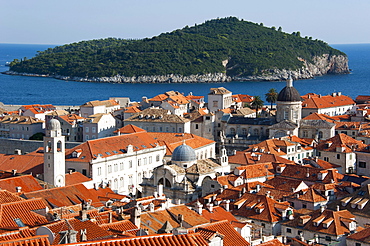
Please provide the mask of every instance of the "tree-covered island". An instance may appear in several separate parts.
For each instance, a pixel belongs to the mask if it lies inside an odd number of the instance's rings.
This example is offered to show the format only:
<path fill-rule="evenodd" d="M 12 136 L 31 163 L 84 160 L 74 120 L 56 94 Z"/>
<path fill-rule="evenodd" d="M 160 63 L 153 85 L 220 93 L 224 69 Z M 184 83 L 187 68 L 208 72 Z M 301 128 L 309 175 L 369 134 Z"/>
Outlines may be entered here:
<path fill-rule="evenodd" d="M 156 78 L 155 82 L 184 82 L 181 78 L 188 78 L 187 82 L 208 82 L 236 80 L 276 80 L 285 79 L 290 72 L 296 79 L 307 78 L 328 73 L 348 73 L 348 58 L 343 52 L 332 48 L 326 43 L 320 40 L 314 40 L 310 37 L 301 37 L 299 31 L 291 34 L 283 32 L 281 26 L 277 29 L 246 21 L 233 17 L 219 19 L 209 20 L 202 24 L 184 28 L 150 38 L 131 40 L 112 38 L 79 42 L 48 49 L 40 52 L 33 59 L 15 60 L 10 64 L 9 74 L 26 74 L 54 76 L 58 78 L 78 80 L 116 82 L 150 82 Z"/>

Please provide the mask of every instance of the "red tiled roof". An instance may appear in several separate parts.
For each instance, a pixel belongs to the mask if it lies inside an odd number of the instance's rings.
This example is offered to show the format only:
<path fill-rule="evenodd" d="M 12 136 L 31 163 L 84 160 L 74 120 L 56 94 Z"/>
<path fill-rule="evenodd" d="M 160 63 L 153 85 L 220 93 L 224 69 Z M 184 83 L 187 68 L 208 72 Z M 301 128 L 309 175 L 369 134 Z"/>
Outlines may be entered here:
<path fill-rule="evenodd" d="M 208 242 L 198 233 L 191 233 L 187 234 L 176 235 L 170 234 L 165 234 L 146 236 L 141 236 L 128 238 L 110 239 L 102 240 L 98 241 L 82 242 L 78 243 L 78 245 L 83 246 L 91 245 L 98 246 L 131 246 L 135 245 L 156 246 L 173 246 L 186 245 L 209 246 Z M 73 245 L 72 243 L 67 245 Z"/>
<path fill-rule="evenodd" d="M 237 151 L 235 155 L 232 155 L 228 157 L 229 161 L 229 163 L 234 164 L 244 165 L 248 165 L 260 163 L 287 163 L 294 164 L 294 162 L 279 156 L 271 153 L 242 151 Z"/>
<path fill-rule="evenodd" d="M 5 246 L 49 246 L 50 244 L 48 239 L 48 235 L 36 235 L 38 236 L 34 236 L 23 238 L 21 238 L 9 240 L 2 242 L 0 242 L 0 245 Z"/>
<path fill-rule="evenodd" d="M 324 96 L 316 95 L 305 95 L 301 97 L 305 100 L 302 103 L 302 108 L 317 108 L 315 109 L 323 108 L 327 108 L 343 106 L 348 105 L 354 105 L 355 103 L 350 97 L 342 95 L 333 96 L 331 95 Z"/>
<path fill-rule="evenodd" d="M 226 246 L 230 246 L 241 245 L 248 246 L 250 245 L 233 227 L 228 221 L 219 221 L 202 226 L 198 227 L 197 232 L 206 236 L 208 234 L 209 236 L 209 231 L 208 232 L 203 229 L 209 230 L 214 232 L 222 234 L 224 236 L 223 241 L 223 245 Z"/>
<path fill-rule="evenodd" d="M 43 164 L 44 162 L 43 155 L 35 155 L 32 153 L 24 155 L 14 155 L 0 154 L 0 170 L 8 171 L 17 170 L 18 173 L 31 173 L 34 175 L 43 173 Z"/>
<path fill-rule="evenodd" d="M 309 115 L 302 119 L 303 120 L 324 120 L 328 122 L 334 123 L 335 122 L 334 118 L 324 114 L 319 114 L 315 112 L 316 113 L 313 113 Z"/>
<path fill-rule="evenodd" d="M 71 185 L 79 184 L 93 180 L 89 178 L 79 172 L 71 172 L 73 173 L 69 173 L 65 174 L 65 184 L 66 186 Z"/>
<path fill-rule="evenodd" d="M 149 132 L 148 134 L 154 139 L 162 146 L 165 145 L 167 149 L 166 154 L 167 155 L 171 155 L 175 148 L 181 145 L 185 142 L 185 144 L 195 149 L 206 146 L 206 145 L 213 144 L 216 142 L 212 140 L 211 140 L 198 136 L 194 134 L 186 133 L 174 133 L 154 132 Z"/>
<path fill-rule="evenodd" d="M 355 149 L 360 148 L 365 148 L 366 146 L 363 142 L 355 139 L 345 134 L 341 133 L 333 137 L 326 140 L 320 141 L 318 145 L 317 146 L 317 150 L 331 152 L 337 152 L 337 147 L 341 148 L 340 152 L 345 153 L 351 153 L 355 151 Z"/>
<path fill-rule="evenodd" d="M 27 200 L 12 202 L 10 203 L 0 204 L 0 228 L 4 230 L 16 229 L 22 227 L 27 226 L 32 227 L 42 225 L 48 223 L 47 219 L 43 216 L 33 211 L 37 210 L 41 210 L 46 208 L 46 204 L 44 203 L 42 199 L 31 199 Z M 15 219 L 19 219 L 19 223 L 17 224 Z"/>
<path fill-rule="evenodd" d="M 238 221 L 231 213 L 227 211 L 223 208 L 219 206 L 214 206 L 212 212 L 208 211 L 210 210 L 204 209 L 202 211 L 202 216 L 206 219 L 212 222 L 213 221 L 215 221 L 226 220 L 230 222 L 234 221 Z"/>
<path fill-rule="evenodd" d="M 97 195 L 91 192 L 82 184 L 76 184 L 78 185 L 73 185 L 62 187 L 58 187 L 56 188 L 24 193 L 25 198 L 42 198 L 47 206 L 52 209 L 57 207 L 61 207 L 79 204 L 83 201 L 88 202 L 86 201 L 91 201 L 91 204 L 95 207 L 99 207 L 103 205 L 98 198 Z"/>
<path fill-rule="evenodd" d="M 349 228 L 343 222 L 355 221 L 355 216 L 347 210 L 335 211 L 326 209 L 322 212 L 318 209 L 309 214 L 311 219 L 303 225 L 303 230 L 308 230 L 312 232 L 316 232 L 323 233 L 331 235 L 340 236 L 350 232 Z M 300 217 L 295 217 L 292 221 L 286 222 L 286 226 L 297 228 L 300 222 Z M 323 225 L 323 221 L 328 221 L 326 222 L 332 221 L 330 225 L 326 229 Z M 319 224 L 315 226 L 314 222 L 319 222 Z"/>
<path fill-rule="evenodd" d="M 29 175 L 22 175 L 24 176 L 19 176 L 11 177 L 3 179 L 0 179 L 0 188 L 4 190 L 7 190 L 11 192 L 17 192 L 16 187 L 21 187 L 21 191 L 24 192 L 29 192 L 33 191 L 42 190 L 43 188 L 33 176 Z"/>
<path fill-rule="evenodd" d="M 143 132 L 138 132 L 116 136 L 103 138 L 92 140 L 87 141 L 73 148 L 66 151 L 66 161 L 88 162 L 99 157 L 106 157 L 126 153 L 129 145 L 133 146 L 133 151 L 153 148 L 157 147 L 157 141 L 152 137 L 145 131 Z M 73 152 L 80 149 L 83 150 L 79 157 L 75 158 L 71 156 Z"/>

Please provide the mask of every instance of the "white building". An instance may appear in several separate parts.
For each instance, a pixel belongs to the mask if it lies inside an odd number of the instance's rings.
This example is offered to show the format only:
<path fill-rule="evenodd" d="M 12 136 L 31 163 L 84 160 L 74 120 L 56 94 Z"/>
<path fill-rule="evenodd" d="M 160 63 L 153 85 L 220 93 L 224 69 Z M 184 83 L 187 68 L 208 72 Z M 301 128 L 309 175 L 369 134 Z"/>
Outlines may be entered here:
<path fill-rule="evenodd" d="M 120 108 L 120 104 L 117 101 L 113 100 L 107 100 L 101 101 L 95 100 L 97 101 L 91 101 L 84 104 L 80 106 L 80 114 L 81 116 L 86 118 L 91 115 L 93 115 L 99 113 L 110 113 Z"/>
<path fill-rule="evenodd" d="M 103 186 L 108 185 L 116 192 L 123 194 L 136 194 L 137 191 L 141 191 L 140 184 L 144 178 L 151 177 L 153 168 L 161 165 L 164 156 L 166 152 L 166 147 L 158 145 L 157 141 L 144 131 L 134 132 L 116 136 L 92 140 L 86 142 L 71 149 L 66 152 L 66 169 L 80 172 L 93 180 L 94 184 Z"/>
<path fill-rule="evenodd" d="M 223 109 L 228 108 L 232 105 L 233 101 L 232 96 L 232 92 L 228 90 L 223 87 L 218 87 L 220 88 L 212 88 L 211 87 L 210 92 L 208 95 L 208 109 L 212 112 L 218 111 L 219 109 Z"/>
<path fill-rule="evenodd" d="M 93 139 L 101 138 L 111 136 L 115 135 L 113 133 L 116 129 L 116 121 L 114 117 L 109 113 L 105 114 L 106 113 L 96 113 L 98 114 L 91 115 L 88 117 L 86 119 L 83 123 L 83 140 L 85 141 Z"/>
<path fill-rule="evenodd" d="M 349 113 L 355 104 L 355 103 L 350 97 L 342 95 L 339 91 L 338 93 L 333 93 L 330 95 L 323 96 L 312 93 L 307 94 L 301 97 L 304 99 L 302 103 L 302 117 L 305 117 L 311 114 L 316 113 L 321 114 L 325 114 L 329 116 L 333 116 L 347 114 Z"/>

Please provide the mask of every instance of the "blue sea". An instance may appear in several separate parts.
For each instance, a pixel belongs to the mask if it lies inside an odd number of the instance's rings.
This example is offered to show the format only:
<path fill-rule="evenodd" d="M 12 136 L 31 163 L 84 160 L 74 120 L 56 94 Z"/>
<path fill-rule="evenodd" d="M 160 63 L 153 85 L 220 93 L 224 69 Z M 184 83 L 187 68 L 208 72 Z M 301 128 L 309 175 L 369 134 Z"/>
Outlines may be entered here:
<path fill-rule="evenodd" d="M 279 91 L 285 86 L 285 82 L 232 82 L 228 83 L 194 84 L 129 84 L 95 83 L 65 81 L 49 78 L 35 77 L 13 76 L 0 74 L 0 88 L 1 92 L 0 101 L 6 104 L 19 104 L 23 105 L 32 104 L 79 105 L 92 100 L 105 100 L 111 97 L 130 97 L 131 101 L 140 101 L 142 96 L 151 97 L 164 92 L 172 90 L 181 92 L 185 94 L 191 92 L 195 95 L 201 95 L 206 96 L 209 92 L 210 88 L 223 86 L 235 94 L 246 94 L 254 96 L 260 96 L 263 100 L 266 94 L 269 89 L 274 88 Z M 294 85 L 302 96 L 303 95 L 310 92 L 324 95 L 336 92 L 340 92 L 355 99 L 359 95 L 370 95 L 370 44 L 345 44 L 331 46 L 346 53 L 349 58 L 349 66 L 351 70 L 351 74 L 341 75 L 328 75 L 314 78 L 314 79 L 294 81 Z M 3 44 L 0 44 L 0 72 L 8 70 L 4 63 L 17 59 L 31 58 L 39 51 L 54 47 L 54 45 Z"/>

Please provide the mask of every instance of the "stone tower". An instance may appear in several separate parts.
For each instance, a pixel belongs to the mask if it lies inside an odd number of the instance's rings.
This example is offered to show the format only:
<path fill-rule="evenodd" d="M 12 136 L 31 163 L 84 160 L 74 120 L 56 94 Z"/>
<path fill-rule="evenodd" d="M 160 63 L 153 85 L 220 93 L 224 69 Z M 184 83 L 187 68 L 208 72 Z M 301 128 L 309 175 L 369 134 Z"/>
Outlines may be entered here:
<path fill-rule="evenodd" d="M 299 124 L 300 119 L 301 121 L 302 101 L 299 93 L 293 86 L 293 80 L 291 76 L 287 79 L 286 87 L 285 87 L 279 92 L 277 100 L 277 109 L 276 116 L 277 122 L 280 122 L 286 120 Z"/>
<path fill-rule="evenodd" d="M 61 129 L 60 122 L 56 119 L 52 119 L 48 122 L 46 130 L 46 134 L 44 138 L 44 181 L 57 187 L 65 186 L 65 137 L 61 133 Z"/>

